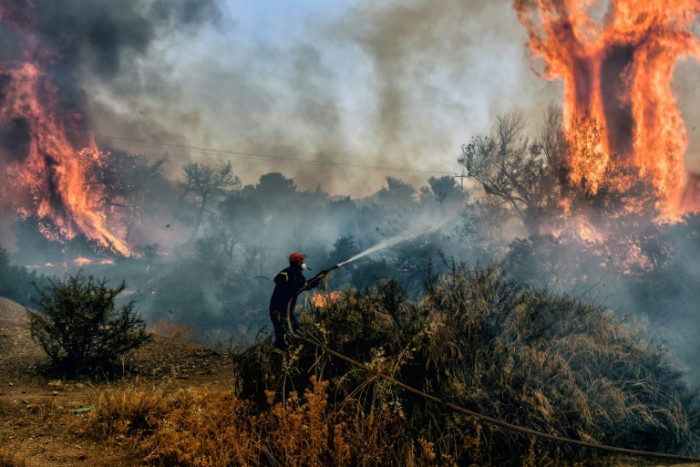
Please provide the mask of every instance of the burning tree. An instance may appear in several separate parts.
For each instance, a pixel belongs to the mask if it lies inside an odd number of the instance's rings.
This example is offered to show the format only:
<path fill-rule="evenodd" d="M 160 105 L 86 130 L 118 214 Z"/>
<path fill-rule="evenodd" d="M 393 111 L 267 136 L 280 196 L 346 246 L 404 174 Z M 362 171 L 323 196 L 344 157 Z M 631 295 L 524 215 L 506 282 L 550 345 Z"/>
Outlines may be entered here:
<path fill-rule="evenodd" d="M 19 52 L 8 58 L 4 56 L 0 60 L 0 131 L 5 141 L 0 150 L 8 162 L 8 182 L 18 193 L 14 200 L 16 209 L 22 217 L 36 217 L 44 234 L 55 240 L 69 240 L 82 234 L 97 247 L 128 256 L 131 252 L 118 223 L 112 220 L 119 217 L 104 204 L 106 187 L 98 180 L 108 155 L 98 149 L 93 139 L 89 141 L 81 127 L 84 118 L 77 109 L 64 109 L 48 68 L 57 58 L 55 50 L 31 30 L 35 20 L 31 4 L 6 2 L 0 8 L 0 21 L 17 39 Z"/>
<path fill-rule="evenodd" d="M 523 222 L 529 234 L 548 233 L 561 228 L 572 216 L 592 227 L 607 230 L 606 223 L 632 213 L 640 214 L 650 219 L 657 215 L 657 193 L 649 176 L 642 176 L 637 168 L 624 160 L 610 160 L 601 150 L 602 129 L 593 119 L 577 120 L 571 128 L 564 128 L 560 108 L 551 105 L 546 113 L 542 127 L 536 136 L 528 137 L 526 133 L 526 118 L 520 113 L 499 116 L 490 135 L 473 137 L 469 143 L 462 146 L 462 154 L 458 160 L 466 169 L 467 175 L 481 184 L 488 205 L 497 207 L 504 206 Z M 589 173 L 600 158 L 606 160 L 606 168 L 594 177 L 583 175 Z"/>
<path fill-rule="evenodd" d="M 134 245 L 137 235 L 133 234 L 146 215 L 148 202 L 153 201 L 154 195 L 151 185 L 163 181 L 162 169 L 168 161 L 168 155 L 164 156 L 151 163 L 146 157 L 115 151 L 106 159 L 100 182 L 107 188 L 103 202 L 105 209 L 110 212 L 121 212 L 125 230 L 125 239 Z"/>
<path fill-rule="evenodd" d="M 689 210 L 698 210 L 697 201 L 683 196 L 689 178 L 682 164 L 687 142 L 685 125 L 671 88 L 674 67 L 678 59 L 689 55 L 700 59 L 700 42 L 691 29 L 700 11 L 700 4 L 693 0 L 654 1 L 613 0 L 603 21 L 595 22 L 593 12 L 600 2 L 515 0 L 514 7 L 529 36 L 529 45 L 532 56 L 543 60 L 544 68 L 540 75 L 547 80 L 560 79 L 564 81 L 563 123 L 573 143 L 589 138 L 590 127 L 578 123 L 589 120 L 599 127 L 599 138 L 595 143 L 595 151 L 570 151 L 567 157 L 570 181 L 577 186 L 585 182 L 594 194 L 605 185 L 619 182 L 608 176 L 611 165 L 632 165 L 642 177 L 648 177 L 658 195 L 657 208 L 667 217 Z"/>

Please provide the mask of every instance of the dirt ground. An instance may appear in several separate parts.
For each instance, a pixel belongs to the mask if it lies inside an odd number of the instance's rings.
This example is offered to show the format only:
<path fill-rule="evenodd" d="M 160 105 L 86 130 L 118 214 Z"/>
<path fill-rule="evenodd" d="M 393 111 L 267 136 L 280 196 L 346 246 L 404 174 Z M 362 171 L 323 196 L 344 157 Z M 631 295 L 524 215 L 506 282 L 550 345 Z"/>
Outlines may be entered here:
<path fill-rule="evenodd" d="M 31 340 L 25 307 L 0 297 L 0 465 L 3 458 L 15 456 L 18 465 L 37 466 L 110 466 L 114 467 L 144 465 L 138 456 L 127 447 L 92 440 L 76 435 L 75 425 L 80 423 L 81 414 L 74 414 L 71 410 L 93 405 L 104 390 L 127 384 L 151 388 L 162 385 L 173 386 L 229 388 L 233 385 L 233 373 L 226 353 L 155 335 L 146 345 L 124 359 L 121 374 L 107 378 L 77 381 L 69 381 L 53 378 L 41 371 L 47 359 L 41 348 Z"/>

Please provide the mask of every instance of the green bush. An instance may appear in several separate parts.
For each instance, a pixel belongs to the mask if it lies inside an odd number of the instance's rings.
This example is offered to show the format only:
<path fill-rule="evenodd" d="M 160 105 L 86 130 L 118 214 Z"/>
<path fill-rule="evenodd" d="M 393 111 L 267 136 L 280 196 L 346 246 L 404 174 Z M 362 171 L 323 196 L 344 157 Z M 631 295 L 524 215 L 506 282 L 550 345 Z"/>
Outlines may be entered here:
<path fill-rule="evenodd" d="M 51 359 L 52 369 L 67 376 L 91 374 L 99 370 L 108 371 L 112 369 L 120 356 L 144 343 L 150 337 L 145 334 L 145 322 L 133 311 L 134 301 L 117 308 L 115 298 L 127 287 L 123 281 L 117 288 L 108 288 L 106 279 L 99 280 L 90 275 L 86 276 L 81 271 L 73 276 L 69 275 L 64 281 L 52 281 L 43 291 L 36 287 L 39 294 L 39 311 L 26 309 L 29 315 L 31 335 L 34 341 L 41 345 Z"/>

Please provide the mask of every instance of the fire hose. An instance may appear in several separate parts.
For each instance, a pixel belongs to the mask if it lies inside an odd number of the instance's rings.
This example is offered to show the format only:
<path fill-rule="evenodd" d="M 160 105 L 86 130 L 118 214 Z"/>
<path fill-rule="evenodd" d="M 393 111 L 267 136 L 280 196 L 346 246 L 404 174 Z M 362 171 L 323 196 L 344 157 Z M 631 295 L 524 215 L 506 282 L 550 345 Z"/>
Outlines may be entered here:
<path fill-rule="evenodd" d="M 321 342 L 296 332 L 292 326 L 291 315 L 291 305 L 297 295 L 309 288 L 305 286 L 289 299 L 287 306 L 287 324 L 289 328 L 289 335 L 299 340 L 315 346 L 332 355 L 379 378 L 387 381 L 425 399 L 442 405 L 454 411 L 473 417 L 489 424 L 497 426 L 539 438 L 547 439 L 557 442 L 596 450 L 633 456 L 673 460 L 691 463 L 700 462 L 700 456 L 681 455 L 616 447 L 608 445 L 593 443 L 554 435 L 513 424 L 476 412 L 445 400 L 399 381 L 395 378 L 330 348 Z M 336 265 L 329 269 L 322 271 L 311 280 L 320 279 L 329 272 L 341 266 Z"/>

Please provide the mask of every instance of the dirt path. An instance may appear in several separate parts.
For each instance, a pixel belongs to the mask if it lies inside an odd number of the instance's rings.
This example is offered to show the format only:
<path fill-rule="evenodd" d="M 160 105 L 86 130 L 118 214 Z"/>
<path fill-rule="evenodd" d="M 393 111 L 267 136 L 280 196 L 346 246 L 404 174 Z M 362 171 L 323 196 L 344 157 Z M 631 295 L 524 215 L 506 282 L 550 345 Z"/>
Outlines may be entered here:
<path fill-rule="evenodd" d="M 80 423 L 80 415 L 71 413 L 73 409 L 93 405 L 104 391 L 122 386 L 150 388 L 163 385 L 169 387 L 199 387 L 230 388 L 233 383 L 233 374 L 226 353 L 158 336 L 124 360 L 121 374 L 109 380 L 66 381 L 43 375 L 39 370 L 46 359 L 41 348 L 31 341 L 24 306 L 0 297 L 0 461 L 14 457 L 18 465 L 37 466 L 129 466 L 144 465 L 139 457 L 127 448 L 80 437 L 75 434 L 75 426 Z"/>

